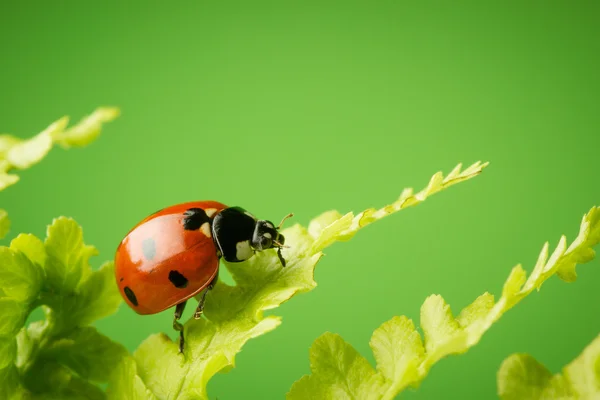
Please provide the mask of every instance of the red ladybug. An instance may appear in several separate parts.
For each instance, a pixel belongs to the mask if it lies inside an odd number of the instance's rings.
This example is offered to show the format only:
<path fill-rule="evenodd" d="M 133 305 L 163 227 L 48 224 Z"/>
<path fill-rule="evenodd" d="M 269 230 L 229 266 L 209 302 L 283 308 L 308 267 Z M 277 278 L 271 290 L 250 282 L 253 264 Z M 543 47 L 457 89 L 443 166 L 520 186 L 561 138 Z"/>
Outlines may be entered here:
<path fill-rule="evenodd" d="M 221 258 L 228 262 L 240 262 L 251 258 L 255 252 L 275 248 L 283 267 L 286 263 L 281 253 L 286 238 L 278 232 L 283 222 L 293 214 L 285 217 L 277 227 L 271 221 L 259 220 L 241 207 L 229 207 L 216 201 L 198 201 L 179 204 L 161 210 L 145 218 L 128 233 L 117 248 L 115 259 L 115 274 L 120 293 L 131 308 L 139 314 L 154 314 L 175 306 L 173 326 L 180 334 L 180 351 L 183 351 L 183 327 L 179 320 L 184 310 L 187 300 L 205 290 L 198 304 L 194 317 L 199 319 L 203 310 L 206 293 L 214 286 L 218 278 L 219 262 Z"/>

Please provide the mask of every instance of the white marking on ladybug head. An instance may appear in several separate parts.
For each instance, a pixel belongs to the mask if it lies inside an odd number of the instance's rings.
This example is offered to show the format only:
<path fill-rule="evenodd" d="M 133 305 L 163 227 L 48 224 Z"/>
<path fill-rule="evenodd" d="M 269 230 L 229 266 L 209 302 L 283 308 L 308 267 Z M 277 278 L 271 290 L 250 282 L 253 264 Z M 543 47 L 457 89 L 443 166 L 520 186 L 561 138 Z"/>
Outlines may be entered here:
<path fill-rule="evenodd" d="M 269 239 L 272 239 L 272 235 L 268 232 L 266 232 L 262 235 L 265 237 Z"/>
<path fill-rule="evenodd" d="M 214 215 L 217 210 L 216 208 L 209 208 L 204 210 L 207 216 L 210 218 Z"/>
<path fill-rule="evenodd" d="M 209 222 L 205 222 L 205 223 L 201 225 L 200 230 L 206 237 L 210 238 L 211 236 L 211 228 Z"/>
<path fill-rule="evenodd" d="M 254 253 L 252 249 L 248 240 L 240 242 L 239 241 L 236 245 L 236 258 L 241 261 L 244 260 L 251 258 Z"/>

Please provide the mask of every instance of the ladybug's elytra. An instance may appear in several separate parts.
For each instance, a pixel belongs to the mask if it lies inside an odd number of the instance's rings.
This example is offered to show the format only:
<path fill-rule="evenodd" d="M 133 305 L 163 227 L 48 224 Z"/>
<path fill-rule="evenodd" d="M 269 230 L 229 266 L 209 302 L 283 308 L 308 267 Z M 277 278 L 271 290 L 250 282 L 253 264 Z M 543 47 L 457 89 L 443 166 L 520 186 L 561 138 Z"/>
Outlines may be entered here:
<path fill-rule="evenodd" d="M 187 300 L 205 290 L 198 304 L 194 317 L 199 319 L 203 310 L 206 294 L 214 285 L 218 278 L 219 263 L 221 258 L 228 262 L 240 262 L 251 258 L 255 252 L 275 248 L 283 267 L 286 263 L 281 253 L 286 238 L 278 232 L 283 222 L 293 214 L 285 216 L 277 228 L 271 221 L 257 219 L 241 207 L 230 207 L 215 201 L 198 201 L 179 204 L 161 210 L 143 219 L 123 239 L 117 249 L 115 259 L 115 274 L 120 293 L 128 305 L 139 314 L 154 314 L 175 306 L 173 328 L 180 332 L 180 351 L 183 351 L 183 326 L 179 321 L 184 310 Z"/>

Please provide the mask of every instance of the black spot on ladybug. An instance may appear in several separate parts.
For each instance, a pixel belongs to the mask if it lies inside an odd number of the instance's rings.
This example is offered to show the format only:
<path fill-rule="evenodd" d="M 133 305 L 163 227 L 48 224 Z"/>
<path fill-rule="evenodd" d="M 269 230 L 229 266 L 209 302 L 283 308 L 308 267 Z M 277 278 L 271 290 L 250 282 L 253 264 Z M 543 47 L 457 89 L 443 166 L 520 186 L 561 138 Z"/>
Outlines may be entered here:
<path fill-rule="evenodd" d="M 186 287 L 188 283 L 188 279 L 180 273 L 177 271 L 173 270 L 169 272 L 169 274 L 168 278 L 173 285 L 178 288 L 184 288 Z"/>
<path fill-rule="evenodd" d="M 198 230 L 205 222 L 211 222 L 204 209 L 198 208 L 190 208 L 184 212 L 183 226 L 185 230 Z"/>
<path fill-rule="evenodd" d="M 129 300 L 134 306 L 138 306 L 138 302 L 136 297 L 134 293 L 130 288 L 126 286 L 124 289 L 123 288 L 125 294 Z"/>
<path fill-rule="evenodd" d="M 120 282 L 123 282 L 124 278 L 122 276 L 120 279 Z"/>
<path fill-rule="evenodd" d="M 147 260 L 151 260 L 155 257 L 156 253 L 156 244 L 153 238 L 147 238 L 143 240 L 142 245 L 142 249 L 144 256 Z"/>

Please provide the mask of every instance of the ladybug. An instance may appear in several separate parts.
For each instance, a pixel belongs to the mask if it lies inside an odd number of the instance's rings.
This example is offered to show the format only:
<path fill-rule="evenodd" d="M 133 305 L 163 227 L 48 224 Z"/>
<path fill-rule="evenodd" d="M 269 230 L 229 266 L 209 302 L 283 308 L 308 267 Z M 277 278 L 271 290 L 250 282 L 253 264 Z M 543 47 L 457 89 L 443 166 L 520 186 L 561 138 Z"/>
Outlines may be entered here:
<path fill-rule="evenodd" d="M 183 325 L 179 322 L 188 299 L 204 291 L 193 316 L 197 319 L 201 317 L 207 292 L 217 283 L 220 260 L 232 263 L 248 260 L 257 252 L 275 248 L 283 268 L 287 264 L 281 253 L 285 240 L 284 236 L 278 232 L 285 220 L 294 214 L 286 215 L 278 226 L 267 220 L 259 220 L 241 207 L 230 207 L 215 201 L 195 201 L 175 205 L 165 208 L 145 218 L 132 228 L 118 246 L 115 257 L 115 275 L 119 290 L 125 301 L 136 313 L 143 315 L 158 313 L 175 306 L 173 328 L 180 333 L 180 353 L 184 348 Z"/>

